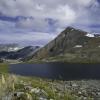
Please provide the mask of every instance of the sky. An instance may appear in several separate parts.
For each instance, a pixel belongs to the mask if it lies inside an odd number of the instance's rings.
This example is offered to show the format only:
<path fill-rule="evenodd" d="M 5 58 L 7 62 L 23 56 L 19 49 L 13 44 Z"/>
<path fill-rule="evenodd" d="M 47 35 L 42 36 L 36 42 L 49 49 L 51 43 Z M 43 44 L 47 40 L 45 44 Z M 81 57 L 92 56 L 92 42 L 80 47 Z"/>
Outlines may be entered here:
<path fill-rule="evenodd" d="M 42 46 L 46 44 L 52 40 L 62 31 L 67 27 L 70 26 L 89 32 L 94 33 L 92 32 L 100 33 L 100 0 L 0 0 L 0 44 L 5 43 L 17 43 L 21 45 L 27 46 L 28 45 L 38 45 Z"/>

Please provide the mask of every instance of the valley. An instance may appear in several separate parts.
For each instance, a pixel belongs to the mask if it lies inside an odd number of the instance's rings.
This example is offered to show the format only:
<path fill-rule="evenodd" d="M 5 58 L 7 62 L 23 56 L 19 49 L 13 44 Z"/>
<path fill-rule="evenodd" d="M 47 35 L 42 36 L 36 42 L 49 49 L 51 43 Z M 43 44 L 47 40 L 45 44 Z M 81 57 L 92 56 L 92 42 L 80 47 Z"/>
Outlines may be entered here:
<path fill-rule="evenodd" d="M 72 27 L 67 27 L 64 31 L 59 34 L 56 38 L 43 47 L 36 46 L 18 47 L 19 46 L 14 44 L 12 45 L 0 45 L 0 95 L 0 99 L 3 100 L 56 100 L 99 100 L 100 98 L 100 87 L 99 83 L 100 83 L 99 79 L 100 79 L 99 73 L 100 53 L 100 38 L 99 34 L 93 33 L 89 33 L 79 29 L 76 29 Z"/>
<path fill-rule="evenodd" d="M 44 46 L 43 47 L 35 46 L 19 47 L 15 45 L 13 46 L 9 46 L 8 44 L 8 48 L 5 46 L 1 45 L 0 56 L 0 61 L 3 62 L 9 62 L 13 63 L 13 61 L 17 63 L 20 62 L 38 63 L 47 62 L 58 62 L 75 63 L 100 63 L 100 35 L 96 33 L 92 33 L 86 32 L 82 30 L 73 28 L 74 27 L 68 27 L 63 31 L 53 40 Z M 14 49 L 18 48 L 17 49 L 17 50 Z"/>
<path fill-rule="evenodd" d="M 26 59 L 27 59 L 37 51 L 40 47 L 38 46 L 31 46 L 23 47 L 19 47 L 18 44 L 3 44 L 1 45 L 0 46 L 0 62 L 3 63 L 12 63 L 16 64 L 17 63 L 21 63 Z"/>

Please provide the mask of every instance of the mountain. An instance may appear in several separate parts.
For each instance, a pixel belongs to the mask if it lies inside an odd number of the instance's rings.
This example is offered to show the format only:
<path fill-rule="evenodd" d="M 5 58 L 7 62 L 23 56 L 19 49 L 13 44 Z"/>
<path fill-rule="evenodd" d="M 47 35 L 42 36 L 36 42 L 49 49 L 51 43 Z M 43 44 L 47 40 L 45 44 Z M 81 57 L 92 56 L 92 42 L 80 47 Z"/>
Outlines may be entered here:
<path fill-rule="evenodd" d="M 22 60 L 27 58 L 34 54 L 40 47 L 38 46 L 29 46 L 25 47 L 21 49 L 14 51 L 16 50 L 12 51 L 1 51 L 0 54 L 0 58 L 3 59 L 8 60 L 6 59 L 13 60 Z"/>
<path fill-rule="evenodd" d="M 90 33 L 83 31 L 79 29 L 76 29 L 72 27 L 67 27 L 64 31 L 60 33 L 57 37 L 45 46 L 37 51 L 33 56 L 34 61 L 35 60 L 38 60 L 52 62 L 58 61 L 69 62 L 81 62 L 85 63 L 85 62 L 87 63 L 100 62 L 100 35 L 95 33 Z"/>
<path fill-rule="evenodd" d="M 0 52 L 5 51 L 6 52 L 17 51 L 18 50 L 22 48 L 17 45 L 19 44 L 0 44 Z"/>
<path fill-rule="evenodd" d="M 39 48 L 39 46 L 26 46 L 28 47 L 24 47 L 24 48 L 17 51 L 18 52 L 13 52 L 12 54 L 12 51 L 9 55 L 8 54 L 6 58 L 9 59 L 28 59 L 28 57 L 29 57 L 35 53 Z"/>

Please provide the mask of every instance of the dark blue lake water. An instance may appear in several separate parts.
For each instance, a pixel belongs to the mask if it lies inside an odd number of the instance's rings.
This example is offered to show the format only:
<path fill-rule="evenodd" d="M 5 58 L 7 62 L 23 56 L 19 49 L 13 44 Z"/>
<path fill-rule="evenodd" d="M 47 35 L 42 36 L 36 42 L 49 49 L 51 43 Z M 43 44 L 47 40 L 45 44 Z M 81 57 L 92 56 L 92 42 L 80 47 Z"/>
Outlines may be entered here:
<path fill-rule="evenodd" d="M 33 76 L 46 78 L 55 79 L 69 80 L 88 79 L 100 79 L 100 64 L 75 64 L 59 63 L 46 63 L 44 64 L 11 64 L 9 67 L 9 72 L 15 74 L 26 76 Z"/>

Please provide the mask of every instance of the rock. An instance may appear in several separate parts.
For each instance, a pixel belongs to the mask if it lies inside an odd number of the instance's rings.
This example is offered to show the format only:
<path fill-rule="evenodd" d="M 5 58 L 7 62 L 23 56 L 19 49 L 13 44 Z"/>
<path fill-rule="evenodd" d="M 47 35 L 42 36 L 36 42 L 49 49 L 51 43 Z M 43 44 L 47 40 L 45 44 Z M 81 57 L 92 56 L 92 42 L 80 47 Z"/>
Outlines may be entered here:
<path fill-rule="evenodd" d="M 29 91 L 32 93 L 32 92 L 37 94 L 38 92 L 39 94 L 41 90 L 38 88 L 33 88 Z"/>
<path fill-rule="evenodd" d="M 83 97 L 83 100 L 87 100 L 87 97 Z"/>
<path fill-rule="evenodd" d="M 19 97 L 25 93 L 23 92 L 16 92 L 13 94 L 15 98 L 15 96 L 18 97 Z"/>
<path fill-rule="evenodd" d="M 78 87 L 78 86 L 75 82 L 74 84 L 73 82 L 72 87 Z"/>
<path fill-rule="evenodd" d="M 82 95 L 82 92 L 80 91 L 79 90 L 78 95 Z"/>
<path fill-rule="evenodd" d="M 28 85 L 29 86 L 25 86 L 24 89 L 27 90 L 31 91 L 32 88 L 33 90 L 33 87 L 32 87 Z"/>
<path fill-rule="evenodd" d="M 49 100 L 46 98 L 40 97 L 39 100 Z"/>
<path fill-rule="evenodd" d="M 100 92 L 97 92 L 97 95 L 100 96 Z"/>

